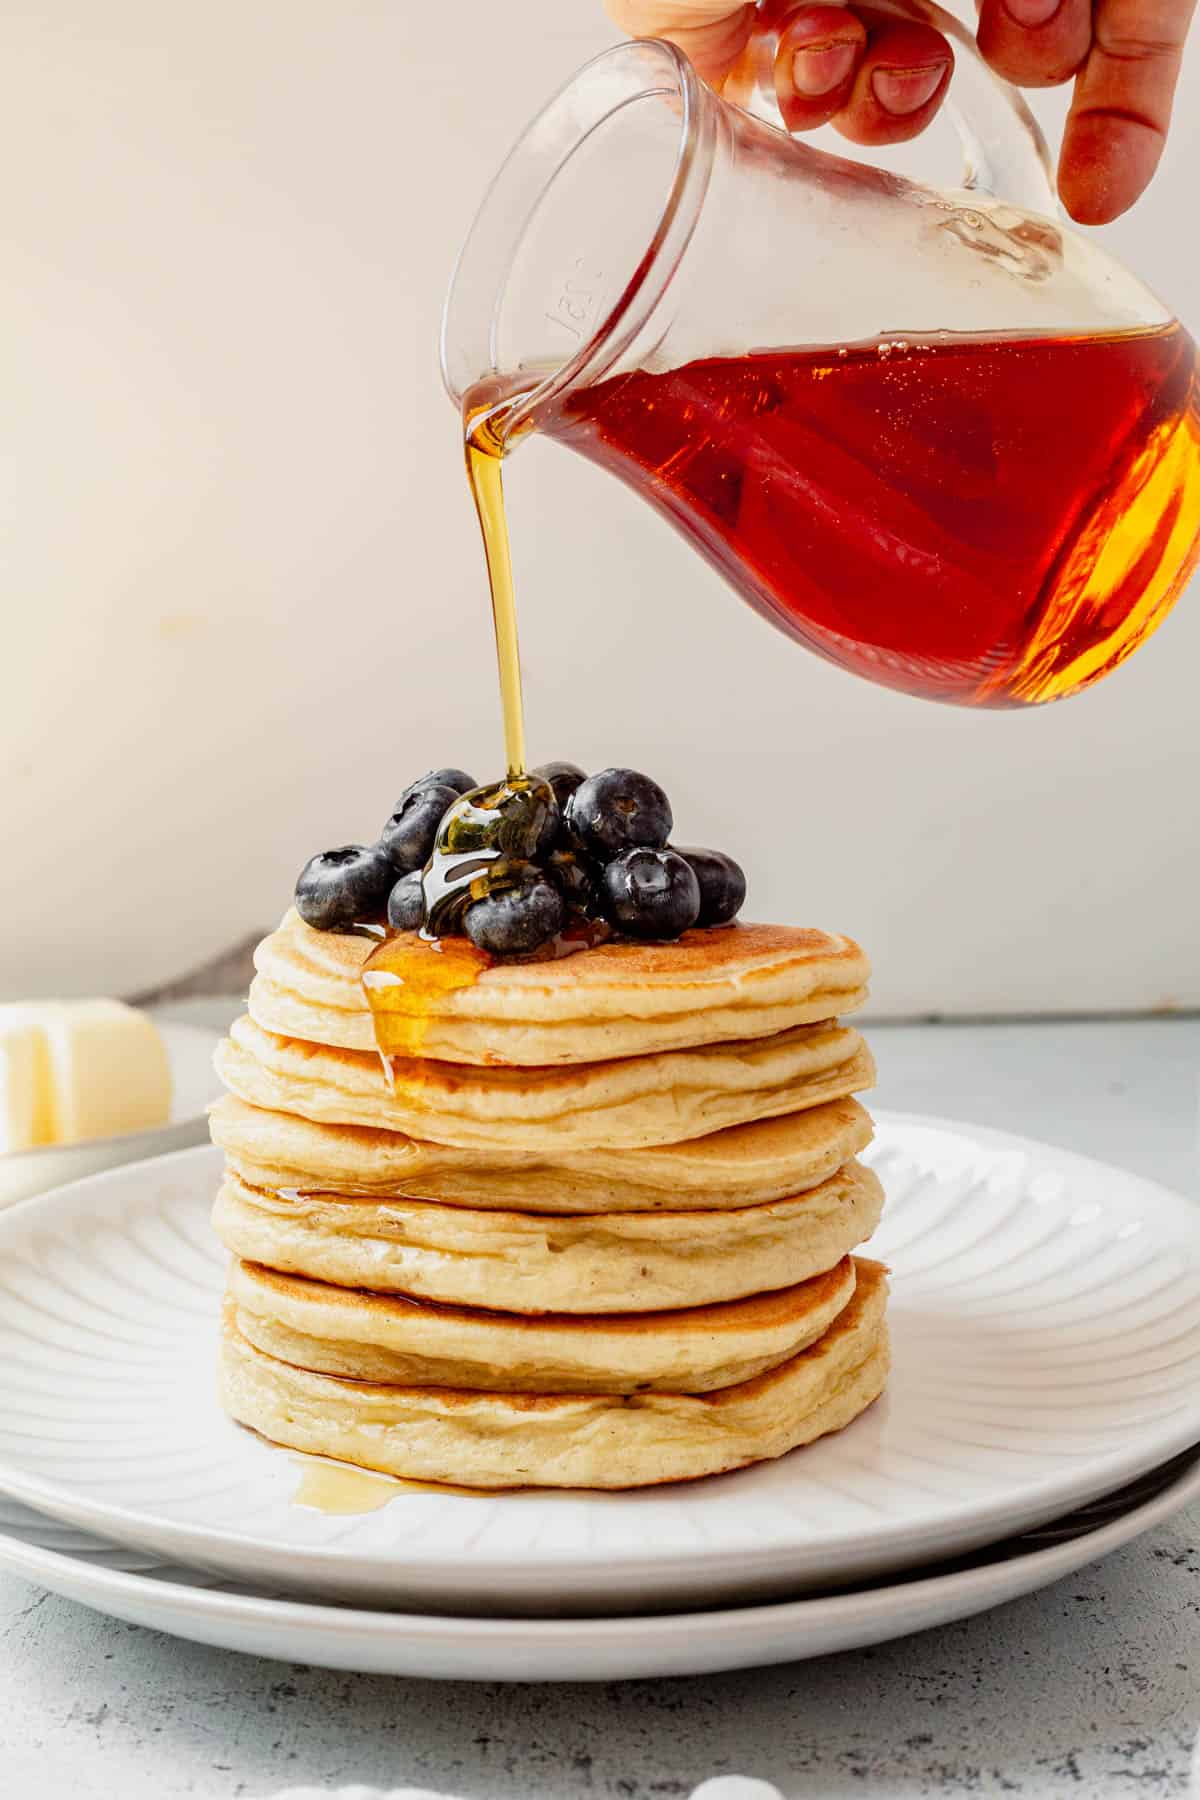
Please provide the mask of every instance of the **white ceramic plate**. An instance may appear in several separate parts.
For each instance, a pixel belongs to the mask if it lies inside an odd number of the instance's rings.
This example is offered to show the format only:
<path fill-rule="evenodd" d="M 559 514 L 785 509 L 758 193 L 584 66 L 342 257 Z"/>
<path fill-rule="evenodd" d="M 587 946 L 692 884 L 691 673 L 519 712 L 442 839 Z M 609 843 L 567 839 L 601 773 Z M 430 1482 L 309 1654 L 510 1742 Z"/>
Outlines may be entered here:
<path fill-rule="evenodd" d="M 0 1498 L 0 1567 L 75 1601 L 130 1622 L 217 1647 L 278 1659 L 370 1673 L 455 1680 L 606 1680 L 690 1675 L 796 1660 L 873 1644 L 968 1616 L 1052 1583 L 1158 1526 L 1200 1494 L 1200 1459 L 1194 1451 L 1118 1494 L 1026 1537 L 978 1554 L 964 1566 L 922 1572 L 890 1585 L 769 1605 L 678 1615 L 591 1619 L 474 1619 L 347 1609 L 273 1598 L 115 1546 Z"/>
<path fill-rule="evenodd" d="M 223 1090 L 213 1068 L 213 1055 L 222 1034 L 214 1030 L 158 1019 L 158 1027 L 166 1048 L 172 1076 L 173 1094 L 170 1120 L 163 1127 L 62 1146 L 55 1145 L 0 1156 L 0 1208 L 106 1169 L 206 1142 L 208 1134 L 206 1109 Z"/>
<path fill-rule="evenodd" d="M 332 1516 L 295 1504 L 296 1459 L 225 1421 L 216 1404 L 213 1373 L 223 1258 L 207 1226 L 220 1157 L 204 1148 L 94 1177 L 0 1216 L 0 1490 L 54 1516 L 170 1559 L 314 1596 L 471 1612 L 621 1612 L 759 1598 L 875 1576 L 998 1541 L 1121 1485 L 1200 1439 L 1200 1212 L 1178 1196 L 1112 1168 L 1005 1135 L 894 1115 L 881 1118 L 874 1157 L 891 1199 L 874 1248 L 894 1266 L 895 1371 L 888 1396 L 845 1432 L 775 1463 L 712 1480 L 631 1494 L 521 1493 L 481 1497 L 396 1489 L 389 1505 L 361 1516 Z"/>

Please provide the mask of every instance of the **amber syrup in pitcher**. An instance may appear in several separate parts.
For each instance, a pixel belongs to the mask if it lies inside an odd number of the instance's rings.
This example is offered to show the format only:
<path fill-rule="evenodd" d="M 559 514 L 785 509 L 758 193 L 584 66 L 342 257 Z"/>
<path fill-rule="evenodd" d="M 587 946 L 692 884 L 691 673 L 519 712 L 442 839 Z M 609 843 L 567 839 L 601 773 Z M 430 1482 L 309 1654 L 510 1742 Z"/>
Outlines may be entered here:
<path fill-rule="evenodd" d="M 826 351 L 774 351 L 699 360 L 666 372 L 620 376 L 573 395 L 556 415 L 538 421 L 551 436 L 614 472 L 655 505 L 774 622 L 849 671 L 922 697 L 990 706 L 1040 702 L 1070 695 L 1112 671 L 1146 639 L 1169 610 L 1194 566 L 1200 519 L 1200 435 L 1195 346 L 1180 325 L 1160 328 L 1088 337 L 895 340 Z"/>

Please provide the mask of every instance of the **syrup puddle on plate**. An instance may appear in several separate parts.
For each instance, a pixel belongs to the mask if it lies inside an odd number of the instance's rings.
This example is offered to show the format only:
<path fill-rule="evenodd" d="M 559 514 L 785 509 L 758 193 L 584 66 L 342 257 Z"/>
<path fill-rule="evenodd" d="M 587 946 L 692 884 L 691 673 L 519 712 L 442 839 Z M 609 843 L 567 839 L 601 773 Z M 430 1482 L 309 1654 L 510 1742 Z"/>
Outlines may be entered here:
<path fill-rule="evenodd" d="M 379 1511 L 405 1494 L 420 1493 L 484 1498 L 484 1491 L 453 1485 L 403 1479 L 341 1463 L 303 1456 L 292 1456 L 290 1460 L 301 1478 L 292 1498 L 292 1503 L 332 1516 L 364 1515 Z"/>

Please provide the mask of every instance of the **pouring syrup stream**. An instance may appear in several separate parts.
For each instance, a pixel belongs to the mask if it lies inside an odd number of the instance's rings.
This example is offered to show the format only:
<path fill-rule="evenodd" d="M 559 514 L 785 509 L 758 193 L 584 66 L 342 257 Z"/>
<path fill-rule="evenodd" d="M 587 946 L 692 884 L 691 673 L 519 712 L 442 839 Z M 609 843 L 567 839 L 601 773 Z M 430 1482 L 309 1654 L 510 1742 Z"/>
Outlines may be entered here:
<path fill-rule="evenodd" d="M 504 501 L 502 470 L 505 440 L 501 427 L 508 404 L 485 385 L 466 396 L 463 412 L 466 471 L 482 534 L 490 587 L 502 706 L 508 780 L 517 782 L 525 777 L 526 753 L 521 672 L 510 549 Z M 475 984 L 492 960 L 463 938 L 434 936 L 415 942 L 406 935 L 385 938 L 368 958 L 360 979 L 373 1016 L 376 1042 L 390 1072 L 392 1057 L 411 1058 L 410 1079 L 429 1048 L 429 1020 L 444 997 Z"/>
<path fill-rule="evenodd" d="M 464 447 L 468 481 L 480 523 L 488 569 L 502 703 L 507 772 L 510 780 L 525 775 L 526 753 L 521 671 L 509 539 L 504 500 L 502 466 L 505 444 L 499 428 L 508 404 L 479 402 L 469 393 L 464 402 Z"/>

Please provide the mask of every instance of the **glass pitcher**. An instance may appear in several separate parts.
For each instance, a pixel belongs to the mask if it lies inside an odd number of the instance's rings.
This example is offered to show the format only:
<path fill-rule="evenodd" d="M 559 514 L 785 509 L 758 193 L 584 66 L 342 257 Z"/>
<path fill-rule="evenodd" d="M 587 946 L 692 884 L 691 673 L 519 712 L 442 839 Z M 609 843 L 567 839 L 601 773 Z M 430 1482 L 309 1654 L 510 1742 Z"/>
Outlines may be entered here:
<path fill-rule="evenodd" d="M 657 41 L 628 42 L 600 55 L 571 79 L 521 137 L 486 195 L 453 275 L 442 332 L 444 381 L 457 404 L 492 403 L 491 432 L 503 449 L 537 428 L 612 471 L 660 510 L 772 623 L 844 668 L 921 697 L 997 707 L 1071 695 L 1116 668 L 1159 624 L 1185 584 L 1200 550 L 1200 413 L 1195 345 L 1169 312 L 1108 254 L 1060 224 L 1041 135 L 1017 93 L 991 75 L 964 28 L 934 7 L 921 7 L 957 44 L 952 113 L 967 159 L 961 186 L 940 191 L 816 149 L 708 90 L 676 48 Z M 762 81 L 755 108 L 773 109 Z"/>

